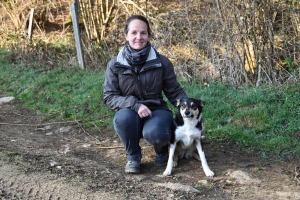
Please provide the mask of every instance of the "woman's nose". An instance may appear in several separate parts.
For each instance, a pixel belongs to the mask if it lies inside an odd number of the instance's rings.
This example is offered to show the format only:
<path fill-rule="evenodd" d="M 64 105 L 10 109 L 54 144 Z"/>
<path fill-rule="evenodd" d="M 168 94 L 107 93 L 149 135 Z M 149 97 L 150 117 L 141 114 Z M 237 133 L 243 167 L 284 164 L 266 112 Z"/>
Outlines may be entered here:
<path fill-rule="evenodd" d="M 140 33 L 138 33 L 137 36 L 138 39 L 142 38 Z"/>

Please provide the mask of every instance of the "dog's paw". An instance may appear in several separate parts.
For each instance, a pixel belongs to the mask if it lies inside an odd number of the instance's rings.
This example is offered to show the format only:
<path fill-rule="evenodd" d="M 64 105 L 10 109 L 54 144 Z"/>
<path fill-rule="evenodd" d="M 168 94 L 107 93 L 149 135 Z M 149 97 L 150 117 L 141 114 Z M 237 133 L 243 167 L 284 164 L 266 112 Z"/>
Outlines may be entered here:
<path fill-rule="evenodd" d="M 177 162 L 173 162 L 173 167 L 175 167 L 179 164 Z"/>
<path fill-rule="evenodd" d="M 214 172 L 210 170 L 206 170 L 208 171 L 205 171 L 206 176 L 210 177 L 214 176 Z"/>
<path fill-rule="evenodd" d="M 166 169 L 163 173 L 164 176 L 170 176 L 171 175 L 171 171 L 167 170 Z"/>
<path fill-rule="evenodd" d="M 198 153 L 193 153 L 193 157 L 199 161 L 201 161 L 200 157 Z"/>

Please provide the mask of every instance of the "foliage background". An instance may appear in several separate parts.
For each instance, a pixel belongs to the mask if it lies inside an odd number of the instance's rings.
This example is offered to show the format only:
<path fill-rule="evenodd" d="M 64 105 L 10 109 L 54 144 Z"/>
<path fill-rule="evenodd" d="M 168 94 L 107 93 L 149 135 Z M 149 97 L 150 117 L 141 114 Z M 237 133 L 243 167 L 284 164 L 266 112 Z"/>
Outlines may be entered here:
<path fill-rule="evenodd" d="M 82 40 L 87 67 L 94 70 L 104 70 L 108 60 L 115 56 L 120 46 L 124 44 L 123 29 L 126 18 L 133 14 L 142 14 L 148 17 L 151 24 L 154 35 L 151 42 L 159 51 L 169 57 L 176 67 L 176 71 L 188 80 L 199 78 L 205 81 L 217 80 L 236 85 L 246 84 L 256 86 L 263 84 L 271 84 L 275 85 L 292 82 L 299 82 L 300 76 L 300 60 L 299 56 L 300 44 L 299 30 L 300 10 L 300 2 L 296 0 L 260 0 L 256 1 L 248 0 L 216 0 L 212 1 L 204 0 L 187 0 L 183 1 L 175 0 L 146 0 L 140 1 L 126 0 L 76 0 L 79 10 L 82 33 Z M 0 34 L 2 39 L 0 45 L 12 49 L 17 52 L 14 59 L 25 63 L 53 67 L 60 65 L 73 65 L 77 63 L 69 5 L 73 1 L 63 0 L 50 1 L 46 0 L 5 0 L 0 3 L 1 15 L 0 19 L 1 23 Z M 34 23 L 34 33 L 32 42 L 27 40 L 28 14 L 31 8 L 35 8 Z"/>

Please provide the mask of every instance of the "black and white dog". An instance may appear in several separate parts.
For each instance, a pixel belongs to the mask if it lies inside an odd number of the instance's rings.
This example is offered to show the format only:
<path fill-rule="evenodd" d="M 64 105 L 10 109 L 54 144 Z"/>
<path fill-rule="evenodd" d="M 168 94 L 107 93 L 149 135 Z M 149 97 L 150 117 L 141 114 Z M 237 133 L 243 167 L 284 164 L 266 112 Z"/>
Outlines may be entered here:
<path fill-rule="evenodd" d="M 191 98 L 185 98 L 177 101 L 178 112 L 175 117 L 174 124 L 172 130 L 172 135 L 170 143 L 170 149 L 168 161 L 167 166 L 163 174 L 166 176 L 171 175 L 172 167 L 176 167 L 178 162 L 178 157 L 181 158 L 185 157 L 190 158 L 194 157 L 202 162 L 202 166 L 206 176 L 214 176 L 214 172 L 210 170 L 209 166 L 208 166 L 202 146 L 202 138 L 205 137 L 200 135 L 204 129 L 204 124 L 202 115 L 203 101 Z M 195 149 L 198 149 L 199 156 L 195 153 Z"/>

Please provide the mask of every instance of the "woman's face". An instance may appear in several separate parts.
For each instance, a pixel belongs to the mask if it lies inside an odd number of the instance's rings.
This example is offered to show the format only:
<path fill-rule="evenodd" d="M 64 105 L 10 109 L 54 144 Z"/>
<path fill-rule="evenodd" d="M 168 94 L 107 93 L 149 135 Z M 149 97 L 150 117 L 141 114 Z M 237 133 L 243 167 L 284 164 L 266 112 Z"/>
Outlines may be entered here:
<path fill-rule="evenodd" d="M 148 41 L 148 35 L 147 24 L 141 20 L 135 19 L 129 23 L 128 29 L 128 33 L 125 34 L 125 37 L 129 44 L 132 48 L 138 51 L 144 48 L 146 45 Z"/>

